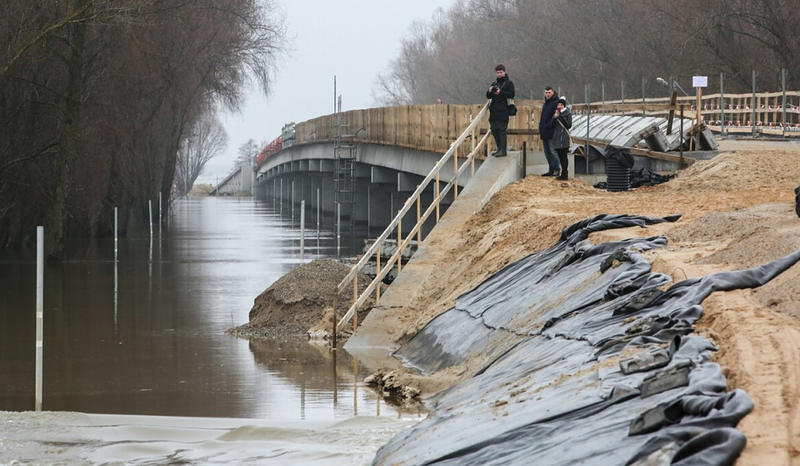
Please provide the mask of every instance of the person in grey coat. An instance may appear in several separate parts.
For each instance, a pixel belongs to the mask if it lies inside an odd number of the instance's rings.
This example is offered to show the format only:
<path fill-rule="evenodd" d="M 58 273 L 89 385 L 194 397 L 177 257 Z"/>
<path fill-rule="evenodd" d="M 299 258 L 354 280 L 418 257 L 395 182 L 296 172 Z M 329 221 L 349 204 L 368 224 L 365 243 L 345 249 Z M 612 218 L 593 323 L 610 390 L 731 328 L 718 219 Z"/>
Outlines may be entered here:
<path fill-rule="evenodd" d="M 555 113 L 550 123 L 553 133 L 552 144 L 559 158 L 561 168 L 560 175 L 556 178 L 559 180 L 568 180 L 568 169 L 569 163 L 568 158 L 568 154 L 571 144 L 569 130 L 572 126 L 572 116 L 570 108 L 567 106 L 567 102 L 564 97 L 560 97 L 556 109 Z"/>

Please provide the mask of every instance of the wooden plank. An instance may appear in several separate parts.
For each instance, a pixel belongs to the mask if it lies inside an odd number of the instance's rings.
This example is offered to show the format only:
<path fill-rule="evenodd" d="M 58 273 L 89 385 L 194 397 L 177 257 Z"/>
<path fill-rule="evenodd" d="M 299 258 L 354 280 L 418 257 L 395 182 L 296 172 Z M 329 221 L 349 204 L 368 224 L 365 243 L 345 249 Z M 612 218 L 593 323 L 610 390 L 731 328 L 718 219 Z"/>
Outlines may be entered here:
<path fill-rule="evenodd" d="M 675 112 L 674 108 L 669 111 L 667 130 L 666 133 L 668 135 L 672 134 L 672 129 Z M 673 91 L 670 103 L 671 106 L 675 106 L 677 99 L 677 91 Z"/>
<path fill-rule="evenodd" d="M 696 160 L 687 156 L 681 157 L 666 153 L 635 148 L 626 147 L 632 154 L 645 157 L 677 163 L 682 163 L 687 166 L 691 165 L 696 162 Z M 590 145 L 596 146 L 604 148 L 609 145 L 600 141 L 590 140 Z M 585 144 L 587 139 L 573 136 L 572 138 L 575 143 Z"/>
<path fill-rule="evenodd" d="M 539 135 L 539 131 L 538 128 L 508 128 L 506 132 L 510 135 L 523 135 L 528 136 L 535 135 Z M 489 129 L 487 128 L 481 128 L 479 132 L 482 136 L 487 133 Z"/>

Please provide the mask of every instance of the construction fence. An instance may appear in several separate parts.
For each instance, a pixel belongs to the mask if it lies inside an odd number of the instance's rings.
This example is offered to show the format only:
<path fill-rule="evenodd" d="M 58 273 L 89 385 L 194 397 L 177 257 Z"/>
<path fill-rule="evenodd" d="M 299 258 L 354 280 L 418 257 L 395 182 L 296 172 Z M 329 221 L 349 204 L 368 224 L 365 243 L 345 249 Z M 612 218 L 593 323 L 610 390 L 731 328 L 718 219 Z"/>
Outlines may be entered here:
<path fill-rule="evenodd" d="M 712 131 L 724 134 L 750 134 L 755 133 L 775 136 L 800 137 L 800 91 L 785 91 L 785 98 L 783 92 L 735 94 L 713 94 L 701 96 L 699 112 L 703 120 Z M 670 110 L 658 106 L 669 107 L 670 97 L 662 98 L 647 98 L 636 100 L 617 100 L 601 102 L 590 102 L 591 115 L 629 115 L 666 116 Z M 683 96 L 676 99 L 676 105 L 685 107 L 685 117 L 696 118 L 698 111 L 697 98 L 693 96 Z M 573 111 L 577 114 L 586 114 L 586 103 L 574 104 Z"/>
<path fill-rule="evenodd" d="M 438 153 L 444 153 L 479 113 L 484 104 L 464 105 L 434 104 L 387 107 L 353 110 L 341 113 L 341 122 L 347 125 L 344 131 L 354 135 L 359 142 L 396 146 Z M 336 114 L 331 114 L 296 124 L 296 145 L 333 141 L 336 134 Z M 537 106 L 535 101 L 517 100 L 518 114 L 509 121 L 509 129 L 533 130 L 538 127 L 541 104 Z M 456 150 L 459 158 L 466 158 L 480 137 L 489 127 L 488 113 L 471 136 L 472 143 L 463 145 Z M 537 147 L 539 138 L 531 130 L 529 134 L 509 135 L 508 142 L 509 147 L 521 148 L 523 142 L 527 142 L 528 147 Z M 494 141 L 490 140 L 489 151 L 494 150 Z"/>

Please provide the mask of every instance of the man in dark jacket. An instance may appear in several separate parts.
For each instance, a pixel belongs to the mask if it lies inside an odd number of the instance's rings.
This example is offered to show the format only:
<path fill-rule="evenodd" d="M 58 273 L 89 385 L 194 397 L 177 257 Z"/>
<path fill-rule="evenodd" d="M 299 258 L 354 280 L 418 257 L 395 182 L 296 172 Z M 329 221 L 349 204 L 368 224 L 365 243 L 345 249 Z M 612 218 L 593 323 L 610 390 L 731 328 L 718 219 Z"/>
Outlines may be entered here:
<path fill-rule="evenodd" d="M 568 171 L 569 163 L 568 154 L 571 143 L 571 139 L 569 130 L 572 126 L 572 116 L 570 108 L 567 105 L 567 100 L 563 97 L 559 97 L 556 111 L 551 121 L 551 126 L 553 130 L 552 146 L 557 153 L 560 163 L 561 174 L 556 179 L 564 181 L 568 180 Z"/>
<path fill-rule="evenodd" d="M 554 132 L 553 119 L 558 103 L 559 97 L 551 86 L 545 87 L 545 101 L 543 105 L 539 125 L 540 137 L 543 143 L 544 151 L 549 167 L 549 171 L 541 176 L 559 176 L 560 172 L 560 165 L 558 156 L 553 146 L 553 140 Z"/>
<path fill-rule="evenodd" d="M 491 100 L 489 107 L 490 116 L 489 119 L 491 131 L 496 142 L 497 148 L 491 155 L 497 157 L 502 157 L 507 155 L 507 131 L 509 120 L 509 110 L 508 99 L 513 99 L 515 95 L 514 85 L 506 73 L 506 67 L 502 64 L 498 64 L 495 69 L 496 73 L 496 81 L 492 83 L 485 96 Z"/>

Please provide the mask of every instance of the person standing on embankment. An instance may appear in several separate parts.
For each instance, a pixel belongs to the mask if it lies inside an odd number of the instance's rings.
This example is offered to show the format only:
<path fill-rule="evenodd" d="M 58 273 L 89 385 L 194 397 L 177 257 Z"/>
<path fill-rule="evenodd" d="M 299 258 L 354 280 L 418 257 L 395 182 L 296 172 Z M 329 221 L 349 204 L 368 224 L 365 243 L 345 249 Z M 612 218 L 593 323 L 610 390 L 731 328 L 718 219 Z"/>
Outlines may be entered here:
<path fill-rule="evenodd" d="M 553 147 L 553 133 L 552 120 L 556 110 L 559 97 L 551 86 L 545 87 L 545 101 L 543 105 L 539 125 L 540 138 L 543 144 L 544 151 L 550 170 L 541 176 L 559 176 L 560 170 L 559 158 Z"/>
<path fill-rule="evenodd" d="M 490 155 L 497 157 L 502 157 L 507 155 L 507 132 L 510 114 L 509 110 L 508 99 L 513 99 L 515 95 L 514 85 L 506 73 L 506 69 L 503 64 L 499 64 L 495 67 L 496 75 L 496 81 L 492 83 L 486 93 L 486 97 L 491 100 L 489 107 L 490 116 L 489 119 L 491 131 L 497 146 L 497 150 Z"/>
<path fill-rule="evenodd" d="M 552 145 L 558 156 L 560 163 L 560 175 L 556 178 L 565 182 L 568 178 L 568 168 L 569 166 L 568 153 L 571 143 L 569 130 L 572 126 L 572 115 L 570 110 L 564 97 L 560 97 L 557 104 L 556 110 L 550 124 L 553 130 L 553 134 Z"/>

